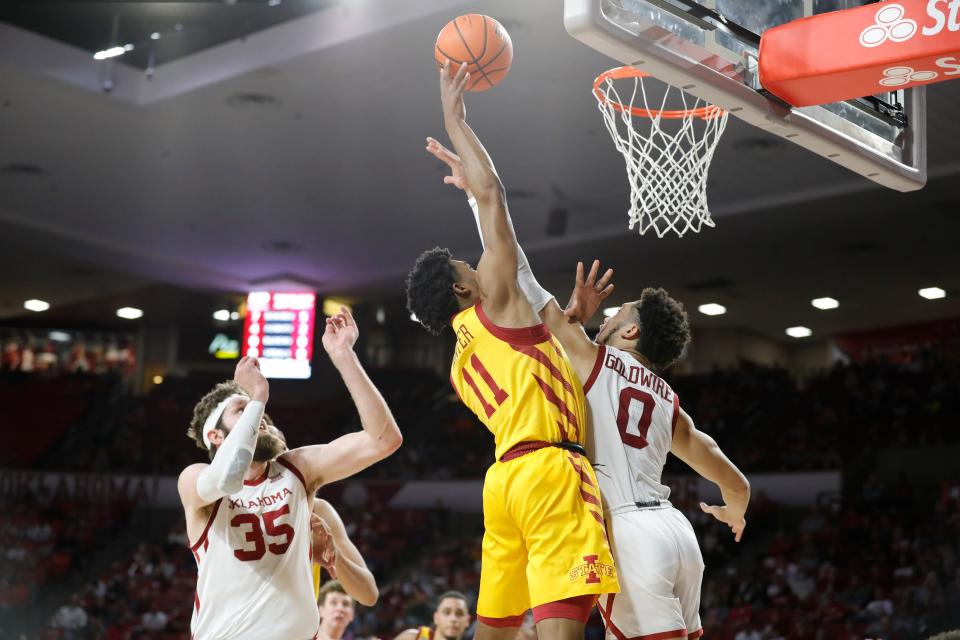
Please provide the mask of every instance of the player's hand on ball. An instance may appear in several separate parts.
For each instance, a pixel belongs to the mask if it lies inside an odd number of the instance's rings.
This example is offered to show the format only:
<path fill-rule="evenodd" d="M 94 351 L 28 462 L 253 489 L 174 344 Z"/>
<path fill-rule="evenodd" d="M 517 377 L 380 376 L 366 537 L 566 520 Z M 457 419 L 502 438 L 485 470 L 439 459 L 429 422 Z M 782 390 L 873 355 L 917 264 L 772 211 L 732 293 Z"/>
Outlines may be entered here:
<path fill-rule="evenodd" d="M 355 321 L 349 309 L 342 306 L 339 313 L 327 319 L 324 333 L 322 337 L 322 343 L 327 353 L 333 358 L 351 350 L 359 337 L 359 332 Z"/>
<path fill-rule="evenodd" d="M 735 542 L 740 542 L 746 523 L 743 513 L 738 513 L 726 506 L 712 506 L 701 502 L 700 506 L 703 511 L 711 515 L 718 520 L 728 525 L 735 536 Z"/>
<path fill-rule="evenodd" d="M 564 314 L 570 324 L 578 322 L 584 324 L 594 315 L 604 300 L 614 291 L 614 285 L 609 283 L 614 273 L 612 268 L 607 270 L 598 282 L 597 277 L 600 267 L 600 260 L 594 260 L 588 276 L 584 279 L 584 266 L 582 262 L 578 262 L 574 288 Z"/>
<path fill-rule="evenodd" d="M 234 381 L 255 400 L 266 402 L 269 391 L 269 384 L 260 369 L 259 360 L 255 357 L 247 356 L 240 359 L 236 366 L 235 370 Z"/>
<path fill-rule="evenodd" d="M 441 99 L 445 119 L 465 119 L 465 107 L 463 97 L 464 90 L 470 78 L 470 74 L 466 72 L 467 66 L 465 62 L 455 68 L 450 61 L 446 60 L 440 69 L 441 89 Z"/>
<path fill-rule="evenodd" d="M 450 184 L 460 189 L 465 191 L 468 197 L 473 197 L 467 185 L 460 157 L 434 138 L 428 136 L 426 150 L 441 161 L 448 165 L 451 171 L 451 176 L 445 176 L 443 180 L 445 184 Z"/>

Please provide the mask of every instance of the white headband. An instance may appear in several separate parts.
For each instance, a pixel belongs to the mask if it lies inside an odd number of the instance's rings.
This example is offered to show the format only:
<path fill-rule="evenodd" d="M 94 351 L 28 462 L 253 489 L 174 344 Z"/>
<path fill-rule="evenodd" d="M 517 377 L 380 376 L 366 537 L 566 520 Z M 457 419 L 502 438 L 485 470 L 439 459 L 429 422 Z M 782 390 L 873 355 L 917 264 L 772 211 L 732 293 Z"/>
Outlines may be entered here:
<path fill-rule="evenodd" d="M 209 432 L 216 429 L 224 411 L 232 400 L 239 398 L 250 400 L 248 396 L 241 394 L 233 394 L 222 401 L 215 407 L 206 420 L 203 427 L 203 441 L 208 450 L 211 448 L 212 444 L 209 438 Z"/>

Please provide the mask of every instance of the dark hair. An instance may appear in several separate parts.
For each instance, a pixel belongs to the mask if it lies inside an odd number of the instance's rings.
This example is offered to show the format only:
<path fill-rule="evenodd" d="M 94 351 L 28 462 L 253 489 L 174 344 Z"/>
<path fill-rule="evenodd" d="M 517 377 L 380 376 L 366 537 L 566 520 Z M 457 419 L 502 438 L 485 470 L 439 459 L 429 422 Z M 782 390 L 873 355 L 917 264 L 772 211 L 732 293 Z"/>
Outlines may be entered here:
<path fill-rule="evenodd" d="M 325 604 L 326 596 L 330 593 L 338 593 L 350 596 L 339 581 L 335 580 L 330 580 L 324 584 L 319 590 L 318 595 L 318 602 L 321 606 Z M 353 602 L 353 598 L 351 596 L 351 602 Z"/>
<path fill-rule="evenodd" d="M 436 603 L 436 607 L 438 610 L 443 601 L 448 598 L 459 599 L 463 601 L 468 609 L 468 614 L 470 609 L 469 601 L 465 595 L 461 592 L 452 590 L 443 593 L 437 598 Z"/>
<path fill-rule="evenodd" d="M 642 292 L 641 297 L 635 308 L 639 320 L 640 330 L 638 349 L 657 369 L 667 369 L 681 357 L 690 339 L 690 330 L 687 315 L 681 303 L 670 297 L 664 288 L 645 288 Z"/>
<path fill-rule="evenodd" d="M 407 308 L 431 334 L 440 335 L 443 329 L 449 325 L 451 317 L 459 311 L 459 305 L 452 288 L 457 279 L 456 274 L 450 262 L 452 256 L 448 249 L 436 247 L 425 251 L 419 256 L 407 279 Z"/>
<path fill-rule="evenodd" d="M 208 450 L 203 440 L 203 428 L 207 418 L 220 402 L 233 395 L 237 394 L 246 395 L 245 391 L 232 379 L 218 384 L 195 405 L 192 418 L 186 433 L 187 436 L 194 440 L 197 447 L 206 451 Z M 212 446 L 209 451 L 212 460 L 216 448 Z M 221 427 L 222 423 L 218 422 L 217 427 Z"/>

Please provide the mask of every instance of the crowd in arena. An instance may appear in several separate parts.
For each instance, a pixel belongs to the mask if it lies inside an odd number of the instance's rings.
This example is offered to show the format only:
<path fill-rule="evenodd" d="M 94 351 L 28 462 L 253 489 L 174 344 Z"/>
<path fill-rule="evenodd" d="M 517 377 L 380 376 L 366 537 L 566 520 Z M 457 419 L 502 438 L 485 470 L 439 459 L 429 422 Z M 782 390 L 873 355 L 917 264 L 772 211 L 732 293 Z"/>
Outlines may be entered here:
<path fill-rule="evenodd" d="M 960 415 L 960 398 L 951 391 L 960 388 L 960 366 L 955 359 L 942 359 L 931 352 L 922 352 L 908 364 L 873 361 L 861 364 L 843 364 L 799 381 L 783 369 L 749 364 L 700 375 L 667 377 L 687 411 L 701 429 L 714 436 L 745 473 L 851 468 L 861 475 L 872 466 L 876 449 L 891 446 L 933 446 L 960 441 L 960 433 L 951 427 Z M 417 431 L 394 456 L 364 472 L 366 478 L 417 479 L 482 478 L 493 455 L 492 437 L 456 399 L 447 381 L 425 371 L 383 371 L 372 374 L 400 424 Z M 83 440 L 51 453 L 48 465 L 61 470 L 176 474 L 189 463 L 203 460 L 203 452 L 192 448 L 177 425 L 187 425 L 193 405 L 210 383 L 170 378 L 144 398 L 119 400 L 95 431 L 85 430 Z M 357 427 L 355 413 L 347 396 L 294 407 L 274 403 L 267 409 L 292 446 L 328 440 Z M 687 473 L 679 460 L 673 459 L 666 472 Z"/>
<path fill-rule="evenodd" d="M 108 374 L 131 375 L 136 369 L 136 353 L 133 336 L 120 334 L 94 334 L 90 335 L 74 334 L 63 331 L 12 331 L 8 330 L 0 333 L 0 372 L 16 372 L 28 375 L 48 376 L 68 374 L 83 374 L 104 375 Z"/>
<path fill-rule="evenodd" d="M 784 508 L 759 495 L 751 511 L 747 539 L 736 549 L 728 531 L 691 504 L 677 504 L 695 525 L 707 565 L 701 607 L 706 637 L 724 640 L 827 639 L 849 640 L 866 637 L 897 639 L 924 638 L 939 629 L 958 624 L 960 605 L 960 482 L 944 483 L 930 500 L 915 494 L 907 484 L 873 482 L 841 500 L 826 499 L 808 510 Z M 374 608 L 360 608 L 346 639 L 392 638 L 404 629 L 430 623 L 435 596 L 454 587 L 475 599 L 479 581 L 479 523 L 474 521 L 465 533 L 453 534 L 450 520 L 460 516 L 444 510 L 386 510 L 373 497 L 362 508 L 340 509 L 350 535 L 378 579 L 381 597 Z M 140 545 L 133 554 L 81 588 L 51 619 L 47 639 L 109 638 L 181 638 L 187 631 L 193 603 L 191 597 L 196 570 L 181 523 L 176 522 L 163 542 Z M 587 627 L 587 638 L 603 638 L 602 624 L 596 615 Z"/>
<path fill-rule="evenodd" d="M 44 496 L 35 495 L 8 502 L 4 510 L 4 516 L 0 525 L 0 611 L 8 612 L 35 601 L 44 588 L 56 583 L 70 573 L 84 570 L 87 553 L 97 547 L 99 542 L 114 534 L 123 525 L 130 511 L 130 505 L 124 503 L 86 504 L 71 500 L 44 500 Z"/>
<path fill-rule="evenodd" d="M 842 365 L 799 381 L 785 371 L 752 365 L 670 380 L 688 411 L 747 472 L 835 469 L 843 472 L 843 495 L 823 495 L 816 505 L 802 510 L 775 504 L 761 493 L 753 497 L 744 542 L 735 546 L 728 531 L 699 510 L 693 495 L 674 502 L 694 524 L 707 566 L 701 608 L 706 637 L 734 640 L 885 638 L 922 638 L 960 623 L 960 483 L 946 481 L 933 489 L 875 472 L 878 451 L 888 447 L 956 445 L 960 402 L 950 390 L 960 388 L 960 365 L 923 353 L 909 363 L 872 362 Z M 475 598 L 478 587 L 480 519 L 442 509 L 392 510 L 371 490 L 362 505 L 337 504 L 351 536 L 379 581 L 380 598 L 375 608 L 360 608 L 346 638 L 392 638 L 404 628 L 429 623 L 433 597 L 451 588 Z M 189 624 L 196 571 L 179 516 L 171 516 L 168 538 L 144 544 L 61 602 L 47 625 L 49 638 L 181 638 Z M 374 375 L 402 425 L 410 425 L 403 449 L 364 475 L 370 479 L 480 477 L 493 454 L 489 436 L 449 398 L 450 390 L 428 372 L 381 372 Z M 170 474 L 203 457 L 172 424 L 186 424 L 188 412 L 199 395 L 194 383 L 163 384 L 144 398 L 113 398 L 116 418 L 84 433 L 90 451 L 74 443 L 74 456 L 64 458 L 54 446 L 46 460 L 52 468 L 107 471 L 149 471 Z M 3 527 L 5 553 L 2 607 L 37 599 L 37 575 L 55 575 L 83 558 L 83 542 L 65 543 L 57 523 L 84 517 L 57 515 L 24 506 L 16 526 Z M 326 402 L 322 416 L 310 407 L 269 407 L 293 444 L 306 433 L 324 440 L 354 426 L 349 400 Z M 31 564 L 52 556 L 28 553 L 42 544 L 64 550 L 66 568 Z M 595 615 L 587 629 L 587 638 L 603 638 L 602 625 Z M 428 422 L 431 437 L 421 437 Z M 673 462 L 667 471 L 682 471 Z"/>

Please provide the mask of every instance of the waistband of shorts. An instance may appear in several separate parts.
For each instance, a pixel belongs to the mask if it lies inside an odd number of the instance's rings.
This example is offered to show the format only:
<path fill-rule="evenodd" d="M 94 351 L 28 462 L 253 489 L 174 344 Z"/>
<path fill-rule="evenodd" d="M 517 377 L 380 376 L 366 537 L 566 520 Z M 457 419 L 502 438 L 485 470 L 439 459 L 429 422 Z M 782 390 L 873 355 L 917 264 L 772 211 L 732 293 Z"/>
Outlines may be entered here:
<path fill-rule="evenodd" d="M 564 441 L 560 442 L 538 441 L 523 441 L 515 445 L 500 457 L 499 462 L 506 462 L 538 450 L 549 447 L 556 447 L 580 454 L 585 457 L 586 453 L 582 445 L 577 443 Z"/>
<path fill-rule="evenodd" d="M 650 501 L 641 501 L 623 504 L 608 510 L 609 515 L 616 515 L 629 512 L 637 511 L 662 509 L 673 507 L 669 500 L 652 500 Z"/>

